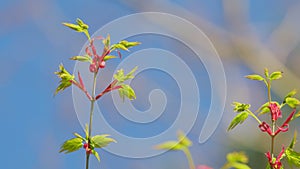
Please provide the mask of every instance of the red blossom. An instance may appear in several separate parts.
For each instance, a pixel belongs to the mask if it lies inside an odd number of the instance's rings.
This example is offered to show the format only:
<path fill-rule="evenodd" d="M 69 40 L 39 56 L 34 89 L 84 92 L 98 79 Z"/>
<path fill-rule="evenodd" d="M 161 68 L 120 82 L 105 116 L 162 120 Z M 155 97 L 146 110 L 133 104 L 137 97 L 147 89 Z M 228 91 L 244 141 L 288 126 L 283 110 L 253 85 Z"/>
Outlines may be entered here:
<path fill-rule="evenodd" d="M 280 161 L 282 157 L 282 156 L 284 153 L 284 147 L 282 147 L 282 149 L 280 153 L 277 157 L 274 163 L 271 155 L 270 152 L 265 153 L 265 154 L 268 159 L 268 161 L 270 165 L 273 169 L 280 169 L 282 165 L 281 161 Z"/>
<path fill-rule="evenodd" d="M 288 131 L 289 123 L 291 120 L 296 111 L 296 109 L 294 109 L 285 121 L 281 126 L 280 128 L 279 126 L 275 133 L 276 136 L 279 132 L 284 132 Z"/>
<path fill-rule="evenodd" d="M 272 121 L 276 121 L 279 117 L 282 118 L 282 114 L 280 109 L 278 105 L 275 103 L 270 103 L 269 105 L 270 113 L 271 111 Z"/>
<path fill-rule="evenodd" d="M 273 135 L 271 128 L 270 128 L 269 124 L 265 123 L 267 122 L 263 122 L 259 125 L 259 129 L 260 128 L 262 132 L 267 132 L 269 135 Z"/>
<path fill-rule="evenodd" d="M 262 122 L 259 126 L 259 127 L 262 132 L 266 132 L 271 136 L 275 136 L 279 133 L 281 132 L 285 132 L 288 131 L 289 125 L 289 123 L 291 120 L 296 111 L 296 109 L 294 109 L 282 125 L 279 127 L 278 128 L 274 133 L 272 131 L 270 125 L 265 122 Z"/>

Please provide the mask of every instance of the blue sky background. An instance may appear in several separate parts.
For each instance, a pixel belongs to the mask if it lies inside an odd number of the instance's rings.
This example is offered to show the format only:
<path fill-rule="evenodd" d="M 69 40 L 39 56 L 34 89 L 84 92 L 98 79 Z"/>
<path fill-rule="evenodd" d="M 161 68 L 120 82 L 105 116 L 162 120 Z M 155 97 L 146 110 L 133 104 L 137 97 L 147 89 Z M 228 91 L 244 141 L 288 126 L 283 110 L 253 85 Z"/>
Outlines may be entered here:
<path fill-rule="evenodd" d="M 53 72 L 57 70 L 59 63 L 63 62 L 68 70 L 73 70 L 74 62 L 67 60 L 72 56 L 77 55 L 85 42 L 85 37 L 62 26 L 62 22 L 73 22 L 78 16 L 89 24 L 91 34 L 107 23 L 123 16 L 139 12 L 153 11 L 170 13 L 187 19 L 203 30 L 213 42 L 224 65 L 227 81 L 227 97 L 226 106 L 223 118 L 215 134 L 204 144 L 197 144 L 198 136 L 210 104 L 210 86 L 208 74 L 201 61 L 196 58 L 191 51 L 180 43 L 166 37 L 151 35 L 133 37 L 132 40 L 138 40 L 144 43 L 132 52 L 147 48 L 160 48 L 171 51 L 181 56 L 190 67 L 197 78 L 197 82 L 201 84 L 199 89 L 201 94 L 200 113 L 195 125 L 189 134 L 194 143 L 192 150 L 196 164 L 206 164 L 218 169 L 224 164 L 226 153 L 233 151 L 244 150 L 248 152 L 253 168 L 265 163 L 263 152 L 267 151 L 268 143 L 268 138 L 259 132 L 253 119 L 242 127 L 230 133 L 226 133 L 226 128 L 234 114 L 230 105 L 232 101 L 238 100 L 252 103 L 256 107 L 265 100 L 264 88 L 261 84 L 247 81 L 242 77 L 252 72 L 262 73 L 264 67 L 268 67 L 272 70 L 283 70 L 287 77 L 274 86 L 273 94 L 278 101 L 285 93 L 294 88 L 300 88 L 300 78 L 299 35 L 300 25 L 298 21 L 300 3 L 295 0 L 287 0 L 283 1 L 271 0 L 262 1 L 258 0 L 231 2 L 213 0 L 207 1 L 200 1 L 194 0 L 186 1 L 174 0 L 160 1 L 116 0 L 88 1 L 13 0 L 9 1 L 0 1 L 0 41 L 1 59 L 0 63 L 1 119 L 1 143 L 2 151 L 0 159 L 1 168 L 13 169 L 17 168 L 36 169 L 34 168 L 55 169 L 72 168 L 79 169 L 84 167 L 84 151 L 78 152 L 68 155 L 58 153 L 59 147 L 63 141 L 71 137 L 73 132 L 82 130 L 73 107 L 71 89 L 52 97 L 59 80 Z M 168 101 L 166 115 L 161 118 L 157 125 L 139 127 L 135 124 L 128 123 L 116 114 L 109 114 L 105 117 L 120 131 L 133 136 L 143 137 L 152 135 L 158 132 L 155 126 L 162 130 L 174 120 L 178 103 L 178 94 L 174 79 L 161 72 L 149 71 L 138 75 L 136 80 L 137 94 L 138 100 L 133 103 L 138 109 L 143 110 L 150 106 L 145 95 L 155 88 L 160 88 L 165 91 Z M 187 168 L 187 163 L 182 153 L 178 152 L 167 153 L 159 156 L 146 159 L 132 159 L 119 157 L 104 151 L 100 149 L 100 154 L 102 158 L 100 165 L 95 158 L 91 158 L 91 168 L 139 168 L 143 169 L 154 168 Z M 285 143 L 290 139 L 286 133 L 280 140 Z M 98 104 L 110 102 L 109 96 Z M 104 111 L 112 111 L 108 106 L 104 106 Z M 251 126 L 256 131 L 248 131 Z M 124 54 L 125 59 L 129 54 Z M 256 162 L 262 160 L 261 164 Z M 111 64 L 116 65 L 117 61 Z"/>

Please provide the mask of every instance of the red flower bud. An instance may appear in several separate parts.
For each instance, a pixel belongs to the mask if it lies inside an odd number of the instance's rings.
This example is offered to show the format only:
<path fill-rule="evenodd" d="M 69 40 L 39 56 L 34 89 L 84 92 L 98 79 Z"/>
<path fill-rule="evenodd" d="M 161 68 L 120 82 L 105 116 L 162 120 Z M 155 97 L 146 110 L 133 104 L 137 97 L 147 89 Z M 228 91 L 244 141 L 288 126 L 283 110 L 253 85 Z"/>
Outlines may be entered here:
<path fill-rule="evenodd" d="M 95 63 L 93 63 L 91 64 L 90 65 L 89 69 L 91 73 L 92 71 L 93 73 L 97 71 L 97 68 Z"/>
<path fill-rule="evenodd" d="M 89 146 L 88 145 L 86 142 L 83 146 L 84 150 L 85 149 Z"/>
<path fill-rule="evenodd" d="M 88 143 L 85 143 L 83 146 L 83 147 L 86 151 L 86 154 L 91 154 L 92 153 L 92 149 L 90 149 L 90 147 Z"/>
<path fill-rule="evenodd" d="M 103 62 L 100 62 L 99 66 L 100 68 L 104 68 L 105 66 L 105 61 L 101 61 Z"/>

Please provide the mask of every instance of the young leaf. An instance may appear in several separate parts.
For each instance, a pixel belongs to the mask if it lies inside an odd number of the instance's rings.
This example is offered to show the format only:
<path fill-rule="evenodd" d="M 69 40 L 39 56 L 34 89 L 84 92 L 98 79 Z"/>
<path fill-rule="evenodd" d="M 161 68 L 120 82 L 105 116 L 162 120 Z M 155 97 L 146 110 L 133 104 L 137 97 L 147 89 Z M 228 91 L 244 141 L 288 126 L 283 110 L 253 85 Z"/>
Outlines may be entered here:
<path fill-rule="evenodd" d="M 84 23 L 81 19 L 77 18 L 76 21 L 79 26 L 83 29 L 87 29 L 90 27 L 88 25 Z"/>
<path fill-rule="evenodd" d="M 300 167 L 300 153 L 299 153 L 295 151 L 290 148 L 287 148 L 285 152 L 285 154 L 290 165 L 295 165 L 296 167 Z"/>
<path fill-rule="evenodd" d="M 127 48 L 122 44 L 118 44 L 120 43 L 112 45 L 111 50 L 119 49 L 127 51 L 129 51 L 128 48 Z"/>
<path fill-rule="evenodd" d="M 292 108 L 296 108 L 299 104 L 300 106 L 300 101 L 298 99 L 289 97 L 290 98 L 286 98 L 286 103 Z"/>
<path fill-rule="evenodd" d="M 75 56 L 69 59 L 74 60 L 75 60 L 83 62 L 88 62 L 92 63 L 92 58 L 88 55 L 84 55 L 86 56 Z"/>
<path fill-rule="evenodd" d="M 103 60 L 106 61 L 112 59 L 117 58 L 117 56 L 110 55 L 106 55 Z"/>
<path fill-rule="evenodd" d="M 100 148 L 105 147 L 109 144 L 113 142 L 117 143 L 115 142 L 117 141 L 113 139 L 108 137 L 110 135 L 97 135 L 93 137 L 92 137 L 91 141 L 94 145 L 95 148 Z"/>
<path fill-rule="evenodd" d="M 283 103 L 286 103 L 286 99 L 294 96 L 297 92 L 297 91 L 298 90 L 294 89 L 288 93 L 285 97 Z"/>
<path fill-rule="evenodd" d="M 235 162 L 248 163 L 248 158 L 245 154 L 244 152 L 231 152 L 233 153 L 228 153 L 226 157 L 228 162 Z"/>
<path fill-rule="evenodd" d="M 89 40 L 90 40 L 90 36 L 88 30 L 89 26 L 82 21 L 81 19 L 77 18 L 76 23 L 78 24 L 76 25 L 77 24 L 67 23 L 62 23 L 63 25 L 68 27 L 78 32 L 82 32 L 86 35 Z"/>
<path fill-rule="evenodd" d="M 238 169 L 252 169 L 247 165 L 248 161 L 248 157 L 243 153 L 245 152 L 235 152 L 227 154 L 226 159 L 227 157 L 227 163 L 220 169 L 229 169 L 233 168 Z"/>
<path fill-rule="evenodd" d="M 131 88 L 132 87 L 126 84 L 121 84 L 121 88 L 118 89 L 120 97 L 121 97 L 124 102 L 125 97 L 126 97 L 131 100 L 136 99 L 136 96 L 134 90 Z"/>
<path fill-rule="evenodd" d="M 246 104 L 237 102 L 233 102 L 232 106 L 234 106 L 234 112 L 242 112 L 247 110 L 252 106 L 250 104 Z"/>
<path fill-rule="evenodd" d="M 78 138 L 79 138 L 83 141 L 87 140 L 80 135 L 81 134 L 76 133 L 73 134 Z"/>
<path fill-rule="evenodd" d="M 258 114 L 259 116 L 270 112 L 269 105 L 271 103 L 267 102 L 263 104 L 259 109 L 259 112 L 261 113 Z M 272 103 L 276 103 L 279 108 L 280 106 L 278 102 L 277 102 L 270 102 Z"/>
<path fill-rule="evenodd" d="M 296 141 L 297 137 L 297 131 L 295 131 L 294 134 L 294 136 L 289 146 L 290 149 L 293 149 L 295 145 L 297 140 Z"/>
<path fill-rule="evenodd" d="M 103 43 L 105 47 L 109 47 L 110 45 L 110 36 L 109 33 L 105 39 L 103 39 L 102 43 Z"/>
<path fill-rule="evenodd" d="M 185 147 L 183 145 L 176 141 L 169 141 L 165 142 L 154 147 L 157 149 L 166 150 L 181 150 Z"/>
<path fill-rule="evenodd" d="M 55 96 L 59 91 L 62 91 L 73 84 L 72 83 L 71 81 L 74 80 L 75 76 L 70 74 L 64 67 L 62 63 L 59 67 L 59 71 L 55 72 L 56 75 L 61 78 L 61 79 L 60 83 L 55 92 Z"/>
<path fill-rule="evenodd" d="M 238 116 L 237 114 L 230 124 L 227 130 L 227 131 L 231 130 L 237 126 L 238 124 L 242 124 L 248 117 L 249 114 L 246 112 L 241 112 L 243 113 L 239 113 Z"/>
<path fill-rule="evenodd" d="M 295 118 L 298 118 L 300 115 L 300 111 L 298 111 L 295 115 L 294 119 Z"/>
<path fill-rule="evenodd" d="M 111 46 L 111 50 L 120 49 L 124 50 L 129 51 L 128 48 L 139 45 L 140 44 L 142 43 L 138 42 L 129 42 L 125 40 L 121 40 L 123 41 L 118 42 L 120 43 L 114 44 Z"/>
<path fill-rule="evenodd" d="M 114 78 L 119 82 L 117 83 L 122 83 L 127 80 L 131 79 L 135 78 L 134 77 L 133 73 L 137 70 L 137 66 L 135 67 L 126 75 L 124 75 L 124 70 L 122 69 L 118 70 L 116 74 L 114 74 Z"/>
<path fill-rule="evenodd" d="M 93 150 L 92 149 L 92 153 L 97 159 L 99 163 L 100 161 L 100 157 L 97 151 Z"/>
<path fill-rule="evenodd" d="M 86 139 L 90 139 L 88 138 L 89 134 L 89 128 L 88 124 L 85 124 L 85 129 L 84 130 L 86 137 Z"/>
<path fill-rule="evenodd" d="M 188 139 L 188 137 L 186 137 L 182 131 L 179 131 L 178 134 L 178 140 L 180 144 L 186 147 L 190 147 L 192 144 L 191 140 Z"/>
<path fill-rule="evenodd" d="M 82 139 L 80 138 L 75 138 L 65 141 L 61 147 L 59 152 L 70 153 L 78 150 L 83 146 Z"/>
<path fill-rule="evenodd" d="M 270 76 L 270 80 L 276 80 L 282 78 L 282 72 L 280 71 L 277 71 L 273 72 Z"/>
<path fill-rule="evenodd" d="M 265 79 L 259 75 L 255 74 L 250 75 L 244 76 L 247 78 L 253 80 L 262 81 Z"/>
<path fill-rule="evenodd" d="M 269 72 L 267 68 L 266 69 L 265 67 L 264 72 L 266 78 L 269 78 Z"/>
<path fill-rule="evenodd" d="M 123 40 L 118 43 L 121 44 L 127 48 L 128 48 L 142 44 L 139 42 L 129 42 L 125 40 Z"/>
<path fill-rule="evenodd" d="M 70 23 L 62 23 L 63 25 L 72 29 L 78 32 L 82 32 L 83 30 L 83 28 L 78 25 L 77 25 Z"/>
<path fill-rule="evenodd" d="M 259 116 L 270 112 L 270 109 L 267 107 L 263 107 L 260 109 L 260 113 L 257 115 Z"/>

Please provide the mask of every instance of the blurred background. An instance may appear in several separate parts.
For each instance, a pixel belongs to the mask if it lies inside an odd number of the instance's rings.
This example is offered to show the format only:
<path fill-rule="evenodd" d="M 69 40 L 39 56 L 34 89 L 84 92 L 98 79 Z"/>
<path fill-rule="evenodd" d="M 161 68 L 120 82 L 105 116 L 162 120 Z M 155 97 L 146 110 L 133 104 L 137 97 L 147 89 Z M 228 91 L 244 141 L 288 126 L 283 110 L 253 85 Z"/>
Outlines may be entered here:
<path fill-rule="evenodd" d="M 263 153 L 269 150 L 269 139 L 266 134 L 259 131 L 256 121 L 250 118 L 242 125 L 230 132 L 226 132 L 227 127 L 234 116 L 231 103 L 235 101 L 250 103 L 255 111 L 260 105 L 266 101 L 266 90 L 262 83 L 244 79 L 245 75 L 256 73 L 262 74 L 265 66 L 271 71 L 280 70 L 284 72 L 284 79 L 274 82 L 272 93 L 274 100 L 281 101 L 288 91 L 300 88 L 300 26 L 299 22 L 300 10 L 300 2 L 296 0 L 250 0 L 235 0 L 227 1 L 209 0 L 192 0 L 186 1 L 174 0 L 154 1 L 138 0 L 67 1 L 33 0 L 13 0 L 9 1 L 0 1 L 0 41 L 1 59 L 0 64 L 1 116 L 1 168 L 13 169 L 18 168 L 30 168 L 59 169 L 68 168 L 79 169 L 84 168 L 84 151 L 80 151 L 67 155 L 57 153 L 61 144 L 64 140 L 71 138 L 74 131 L 83 133 L 73 106 L 71 88 L 53 97 L 54 92 L 59 80 L 53 73 L 58 69 L 59 63 L 63 62 L 66 68 L 71 71 L 75 64 L 67 59 L 77 55 L 86 41 L 84 36 L 62 26 L 61 22 L 73 22 L 79 17 L 89 24 L 91 34 L 107 23 L 123 16 L 140 12 L 164 12 L 179 16 L 191 22 L 203 31 L 212 42 L 219 54 L 225 70 L 227 85 L 226 105 L 222 119 L 215 133 L 203 144 L 198 143 L 199 134 L 210 105 L 210 88 L 209 75 L 201 61 L 186 46 L 171 38 L 153 35 L 139 35 L 130 39 L 140 41 L 144 44 L 132 50 L 132 52 L 147 48 L 159 48 L 171 51 L 180 56 L 191 68 L 199 83 L 200 103 L 199 114 L 193 127 L 188 136 L 194 143 L 191 149 L 196 165 L 205 164 L 214 168 L 220 168 L 225 162 L 226 154 L 233 151 L 245 151 L 250 159 L 249 165 L 253 168 L 264 168 L 267 161 Z M 161 132 L 170 125 L 176 116 L 180 98 L 176 81 L 165 73 L 151 70 L 138 74 L 133 84 L 136 88 L 137 100 L 133 102 L 137 109 L 144 110 L 150 106 L 147 99 L 150 91 L 156 88 L 162 89 L 166 94 L 168 101 L 164 118 L 152 126 L 133 124 L 125 120 L 117 113 L 108 113 L 104 116 L 118 131 L 134 137 L 148 137 Z M 184 169 L 188 167 L 187 161 L 181 152 L 171 152 L 144 159 L 134 159 L 117 156 L 100 149 L 101 163 L 99 164 L 95 158 L 91 158 L 91 168 L 130 168 L 134 169 L 163 168 Z M 276 153 L 280 150 L 282 144 L 289 144 L 293 132 L 278 135 Z M 110 95 L 97 103 L 110 105 Z M 289 131 L 295 130 L 300 120 L 294 120 Z M 111 111 L 110 106 L 103 106 L 105 111 Z M 284 116 L 291 110 L 285 109 Z"/>

